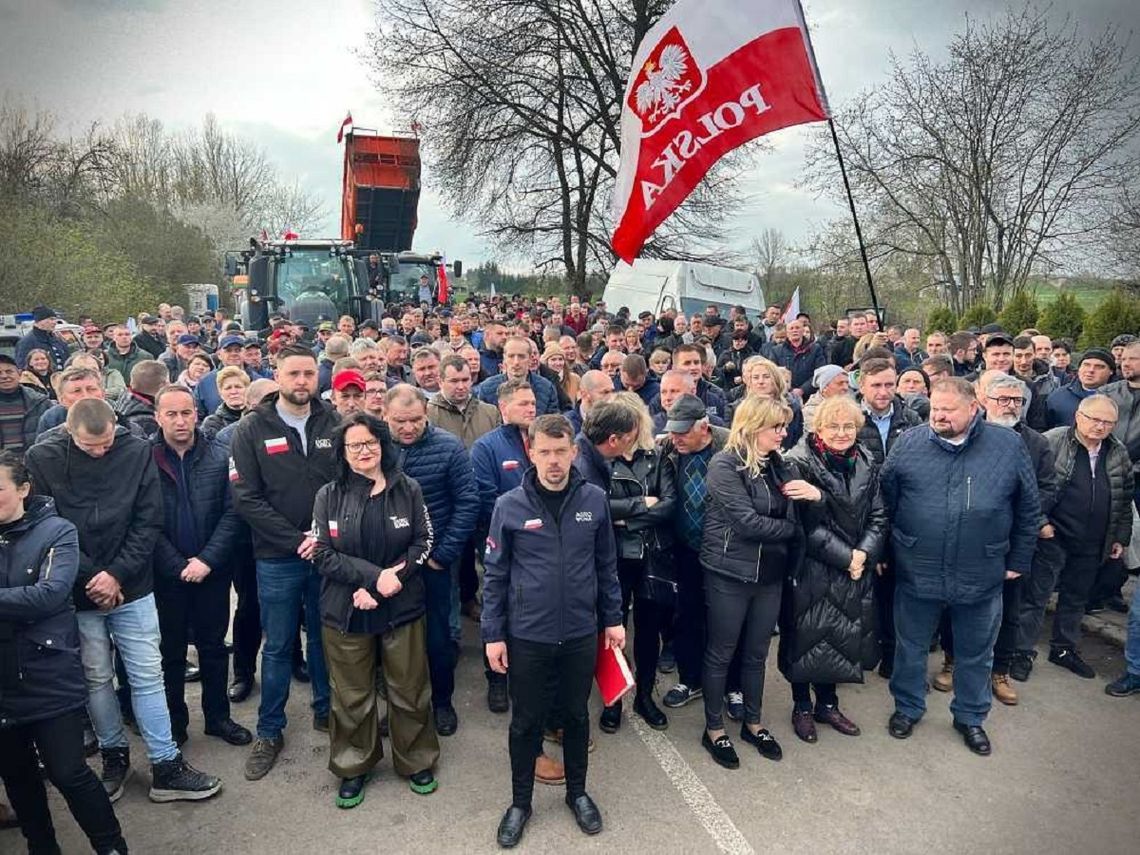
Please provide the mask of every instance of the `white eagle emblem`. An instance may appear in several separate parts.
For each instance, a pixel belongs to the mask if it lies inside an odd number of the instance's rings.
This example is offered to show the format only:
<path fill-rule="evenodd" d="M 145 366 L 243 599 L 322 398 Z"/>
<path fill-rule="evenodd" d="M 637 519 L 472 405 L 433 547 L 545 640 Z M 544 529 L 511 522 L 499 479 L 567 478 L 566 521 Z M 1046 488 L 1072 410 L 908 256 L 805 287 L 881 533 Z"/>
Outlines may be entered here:
<path fill-rule="evenodd" d="M 689 94 L 693 86 L 692 79 L 684 79 L 690 56 L 680 44 L 667 44 L 661 51 L 656 65 L 651 59 L 644 65 L 645 80 L 637 87 L 635 95 L 638 112 L 651 124 L 655 124 L 664 116 L 675 110 L 683 102 L 683 96 Z"/>

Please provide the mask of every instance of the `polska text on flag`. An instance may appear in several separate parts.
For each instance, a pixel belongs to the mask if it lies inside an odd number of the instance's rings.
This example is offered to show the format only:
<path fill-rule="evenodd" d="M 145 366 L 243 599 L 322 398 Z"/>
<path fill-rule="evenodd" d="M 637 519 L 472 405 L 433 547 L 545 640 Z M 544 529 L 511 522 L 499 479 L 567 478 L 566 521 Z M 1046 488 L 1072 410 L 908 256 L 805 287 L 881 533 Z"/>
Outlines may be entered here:
<path fill-rule="evenodd" d="M 613 199 L 615 228 L 611 244 L 619 257 L 631 263 L 651 234 L 685 199 L 719 158 L 748 141 L 780 128 L 829 118 L 828 109 L 799 0 L 679 0 L 648 33 L 635 55 L 622 109 L 621 156 Z"/>

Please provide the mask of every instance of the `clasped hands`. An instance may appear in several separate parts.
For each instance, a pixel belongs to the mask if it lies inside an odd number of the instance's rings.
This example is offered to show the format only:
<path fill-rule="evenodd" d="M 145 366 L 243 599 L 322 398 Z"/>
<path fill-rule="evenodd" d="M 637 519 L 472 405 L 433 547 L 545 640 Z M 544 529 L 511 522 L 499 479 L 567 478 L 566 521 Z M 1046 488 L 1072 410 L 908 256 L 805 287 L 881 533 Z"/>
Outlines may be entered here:
<path fill-rule="evenodd" d="M 399 593 L 403 586 L 397 574 L 406 566 L 406 561 L 400 561 L 399 563 L 382 570 L 377 579 L 376 590 L 382 598 L 389 598 Z M 362 610 L 370 610 L 378 607 L 378 601 L 370 590 L 365 588 L 358 588 L 353 594 L 353 606 Z"/>

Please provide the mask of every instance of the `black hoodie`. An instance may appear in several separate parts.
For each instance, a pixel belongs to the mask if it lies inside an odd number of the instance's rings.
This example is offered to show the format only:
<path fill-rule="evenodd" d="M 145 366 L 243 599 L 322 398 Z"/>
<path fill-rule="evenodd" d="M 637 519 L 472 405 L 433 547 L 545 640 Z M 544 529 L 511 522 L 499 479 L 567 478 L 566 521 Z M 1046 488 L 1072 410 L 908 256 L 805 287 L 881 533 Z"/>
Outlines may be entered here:
<path fill-rule="evenodd" d="M 54 498 L 58 514 L 75 525 L 79 534 L 79 569 L 74 591 L 76 607 L 81 611 L 97 608 L 85 595 L 86 583 L 104 569 L 120 583 L 125 604 L 153 593 L 153 551 L 163 523 L 163 498 L 149 443 L 133 435 L 126 427 L 116 426 L 114 443 L 105 455 L 96 459 L 77 447 L 67 432 L 42 439 L 26 453 L 26 461 L 37 494 Z"/>

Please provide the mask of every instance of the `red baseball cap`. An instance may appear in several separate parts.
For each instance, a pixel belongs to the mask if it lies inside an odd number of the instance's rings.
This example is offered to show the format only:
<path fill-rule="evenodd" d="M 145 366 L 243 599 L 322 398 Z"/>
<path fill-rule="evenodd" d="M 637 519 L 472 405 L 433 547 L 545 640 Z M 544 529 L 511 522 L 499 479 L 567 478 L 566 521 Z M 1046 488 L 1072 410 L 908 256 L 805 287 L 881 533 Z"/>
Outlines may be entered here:
<path fill-rule="evenodd" d="M 341 391 L 348 386 L 356 386 L 363 392 L 366 388 L 366 382 L 362 373 L 355 369 L 346 369 L 339 372 L 333 377 L 332 384 L 333 391 Z"/>

